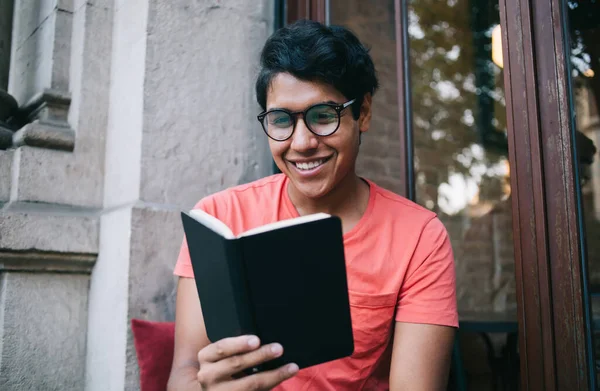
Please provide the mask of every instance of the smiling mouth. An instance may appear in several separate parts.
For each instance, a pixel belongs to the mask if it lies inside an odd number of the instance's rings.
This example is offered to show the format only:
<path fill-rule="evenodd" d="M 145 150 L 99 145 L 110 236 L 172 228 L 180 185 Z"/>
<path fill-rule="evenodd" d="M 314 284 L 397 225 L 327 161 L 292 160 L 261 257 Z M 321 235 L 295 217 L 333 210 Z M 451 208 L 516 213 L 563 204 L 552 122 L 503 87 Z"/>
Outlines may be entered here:
<path fill-rule="evenodd" d="M 326 158 L 325 158 L 312 161 L 308 162 L 291 162 L 298 170 L 303 171 L 307 171 L 315 169 L 322 165 L 330 159 L 330 157 Z"/>

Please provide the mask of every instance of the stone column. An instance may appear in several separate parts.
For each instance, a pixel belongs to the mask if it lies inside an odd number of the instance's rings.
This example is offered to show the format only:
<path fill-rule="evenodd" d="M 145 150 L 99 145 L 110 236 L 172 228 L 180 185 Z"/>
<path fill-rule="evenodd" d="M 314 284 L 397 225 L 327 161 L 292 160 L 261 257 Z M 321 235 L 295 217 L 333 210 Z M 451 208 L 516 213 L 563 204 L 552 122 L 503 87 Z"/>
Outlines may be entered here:
<path fill-rule="evenodd" d="M 12 28 L 13 12 L 13 0 L 5 0 L 0 3 L 0 150 L 8 148 L 12 145 L 12 129 L 7 126 L 6 122 L 17 107 L 16 101 L 7 93 L 8 85 L 8 80 L 10 65 Z"/>
<path fill-rule="evenodd" d="M 0 3 L 0 90 L 6 91 L 8 88 L 8 78 L 10 66 L 11 46 L 13 11 L 13 6 L 14 8 L 13 0 L 5 0 Z"/>
<path fill-rule="evenodd" d="M 272 28 L 273 0 L 248 1 L 244 0 L 219 1 L 169 0 L 122 0 L 115 3 L 109 115 L 106 143 L 104 187 L 104 211 L 101 218 L 99 255 L 91 282 L 87 346 L 86 391 L 135 390 L 138 386 L 138 366 L 129 325 L 132 317 L 160 321 L 174 319 L 176 281 L 172 272 L 183 235 L 179 211 L 191 208 L 201 197 L 229 186 L 247 182 L 271 173 L 271 161 L 266 140 L 255 117 L 259 110 L 254 97 L 254 83 L 260 50 Z"/>
<path fill-rule="evenodd" d="M 71 101 L 70 90 L 70 71 L 74 0 L 47 0 L 41 1 L 15 0 L 11 63 L 11 70 L 9 80 L 9 93 L 15 97 L 21 109 L 20 113 L 23 117 L 19 126 L 29 123 L 19 130 L 13 141 L 17 145 L 28 145 L 53 149 L 73 150 L 75 135 L 68 122 L 67 115 Z"/>
<path fill-rule="evenodd" d="M 83 390 L 85 382 L 85 351 L 90 274 L 96 261 L 99 249 L 100 219 L 103 203 L 104 157 L 107 122 L 113 11 L 112 0 L 76 1 L 39 1 L 17 0 L 11 65 L 10 88 L 24 108 L 32 97 L 40 97 L 36 120 L 28 126 L 64 135 L 64 129 L 72 129 L 72 150 L 57 150 L 53 133 L 48 136 L 49 143 L 19 145 L 0 154 L 0 390 Z"/>

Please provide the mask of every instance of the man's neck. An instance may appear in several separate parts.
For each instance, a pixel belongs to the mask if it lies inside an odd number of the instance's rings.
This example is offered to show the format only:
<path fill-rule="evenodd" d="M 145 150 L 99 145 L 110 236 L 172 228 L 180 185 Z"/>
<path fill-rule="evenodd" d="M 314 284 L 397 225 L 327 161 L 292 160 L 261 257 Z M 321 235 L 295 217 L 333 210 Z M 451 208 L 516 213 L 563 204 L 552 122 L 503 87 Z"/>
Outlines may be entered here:
<path fill-rule="evenodd" d="M 343 220 L 347 219 L 358 221 L 366 209 L 369 198 L 369 185 L 355 174 L 351 174 L 343 180 L 329 193 L 325 196 L 318 199 L 311 199 L 304 197 L 296 192 L 290 183 L 288 187 L 288 194 L 292 203 L 300 215 L 305 215 L 322 212 L 338 216 Z"/>

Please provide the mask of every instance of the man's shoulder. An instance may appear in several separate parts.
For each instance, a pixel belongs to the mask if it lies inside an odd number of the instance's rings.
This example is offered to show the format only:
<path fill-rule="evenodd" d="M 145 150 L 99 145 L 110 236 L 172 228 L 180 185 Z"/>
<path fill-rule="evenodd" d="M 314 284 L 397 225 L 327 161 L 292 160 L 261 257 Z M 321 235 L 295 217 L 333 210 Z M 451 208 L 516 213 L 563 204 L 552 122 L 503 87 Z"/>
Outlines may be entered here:
<path fill-rule="evenodd" d="M 445 226 L 436 213 L 398 194 L 374 184 L 373 188 L 375 192 L 374 220 L 381 229 L 392 230 L 395 235 L 404 237 L 407 241 L 412 238 L 417 241 L 425 237 L 432 238 L 438 238 L 447 235 L 447 231 Z"/>
<path fill-rule="evenodd" d="M 371 182 L 372 188 L 375 193 L 377 210 L 393 218 L 402 217 L 405 219 L 407 218 L 425 221 L 429 221 L 434 219 L 438 216 L 436 213 L 392 191 Z"/>

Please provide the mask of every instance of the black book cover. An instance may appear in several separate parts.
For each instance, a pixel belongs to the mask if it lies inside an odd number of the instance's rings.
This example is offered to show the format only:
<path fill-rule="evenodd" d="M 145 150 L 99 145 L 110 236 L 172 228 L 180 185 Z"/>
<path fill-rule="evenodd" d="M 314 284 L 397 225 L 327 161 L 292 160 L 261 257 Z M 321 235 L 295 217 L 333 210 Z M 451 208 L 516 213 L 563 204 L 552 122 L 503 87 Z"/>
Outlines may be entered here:
<path fill-rule="evenodd" d="M 208 336 L 212 343 L 223 338 L 247 334 L 257 335 L 263 344 L 278 342 L 284 347 L 284 354 L 279 358 L 263 365 L 260 370 L 273 368 L 292 362 L 303 368 L 351 355 L 354 349 L 349 304 L 341 221 L 335 216 L 241 236 L 236 238 L 231 235 L 227 237 L 202 224 L 197 219 L 184 212 L 182 218 Z"/>

